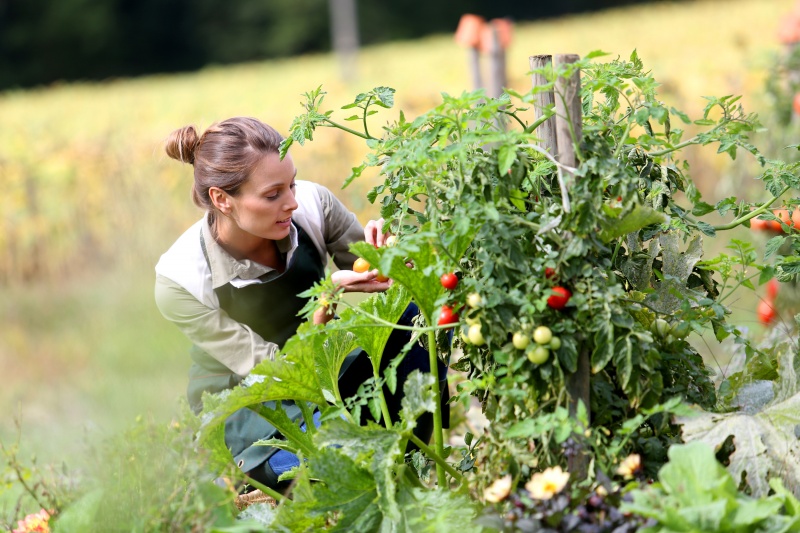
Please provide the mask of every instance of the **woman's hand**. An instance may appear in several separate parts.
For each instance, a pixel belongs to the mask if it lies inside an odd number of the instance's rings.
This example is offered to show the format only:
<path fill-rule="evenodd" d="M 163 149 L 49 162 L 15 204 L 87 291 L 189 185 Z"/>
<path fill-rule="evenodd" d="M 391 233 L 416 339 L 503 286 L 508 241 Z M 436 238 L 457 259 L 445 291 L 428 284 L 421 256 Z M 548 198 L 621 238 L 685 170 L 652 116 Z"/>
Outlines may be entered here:
<path fill-rule="evenodd" d="M 379 248 L 383 246 L 390 234 L 384 231 L 383 227 L 385 220 L 382 218 L 376 221 L 371 219 L 364 228 L 365 236 L 365 240 L 367 243 Z"/>
<path fill-rule="evenodd" d="M 345 292 L 363 292 L 367 293 L 382 292 L 388 289 L 392 285 L 392 280 L 384 281 L 378 281 L 377 277 L 379 273 L 378 270 L 372 270 L 362 273 L 358 273 L 351 270 L 339 270 L 332 273 L 331 278 L 334 283 L 338 286 L 343 287 Z"/>

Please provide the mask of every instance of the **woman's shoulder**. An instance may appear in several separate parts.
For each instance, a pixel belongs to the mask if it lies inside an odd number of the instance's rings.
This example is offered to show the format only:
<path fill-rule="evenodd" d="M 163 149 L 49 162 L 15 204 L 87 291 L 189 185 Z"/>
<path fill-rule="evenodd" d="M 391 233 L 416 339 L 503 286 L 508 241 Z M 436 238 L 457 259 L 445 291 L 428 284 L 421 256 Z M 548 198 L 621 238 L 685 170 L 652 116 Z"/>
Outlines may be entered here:
<path fill-rule="evenodd" d="M 201 243 L 201 234 L 205 219 L 203 218 L 195 223 L 180 236 L 160 258 L 155 267 L 156 274 L 171 280 L 185 289 L 200 301 L 205 303 L 208 298 L 208 287 L 210 283 L 210 270 Z"/>

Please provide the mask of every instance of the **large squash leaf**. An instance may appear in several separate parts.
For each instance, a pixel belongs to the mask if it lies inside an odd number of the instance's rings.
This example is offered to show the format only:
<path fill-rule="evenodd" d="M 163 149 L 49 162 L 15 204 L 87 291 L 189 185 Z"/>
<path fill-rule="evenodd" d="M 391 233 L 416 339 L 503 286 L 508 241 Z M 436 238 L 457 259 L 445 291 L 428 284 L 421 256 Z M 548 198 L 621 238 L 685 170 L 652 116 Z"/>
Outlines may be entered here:
<path fill-rule="evenodd" d="M 697 410 L 694 415 L 676 417 L 676 423 L 682 425 L 683 436 L 686 441 L 703 441 L 717 450 L 729 436 L 733 437 L 734 452 L 730 455 L 728 469 L 736 480 L 745 479 L 755 496 L 766 496 L 769 491 L 768 478 L 781 477 L 789 488 L 800 488 L 800 442 L 796 434 L 796 428 L 800 428 L 800 393 L 787 399 L 771 405 L 759 412 L 750 415 L 742 412 L 719 414 Z"/>

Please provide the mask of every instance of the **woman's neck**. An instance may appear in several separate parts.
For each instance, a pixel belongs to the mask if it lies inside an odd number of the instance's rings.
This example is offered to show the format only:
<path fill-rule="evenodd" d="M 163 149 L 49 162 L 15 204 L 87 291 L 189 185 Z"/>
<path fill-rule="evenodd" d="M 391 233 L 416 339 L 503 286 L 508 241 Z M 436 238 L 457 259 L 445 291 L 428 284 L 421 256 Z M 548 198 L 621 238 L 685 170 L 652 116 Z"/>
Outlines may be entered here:
<path fill-rule="evenodd" d="M 247 259 L 272 268 L 282 270 L 284 265 L 283 259 L 275 241 L 255 236 L 242 230 L 234 223 L 225 217 L 216 216 L 212 228 L 212 234 L 219 245 L 235 259 L 240 261 Z"/>

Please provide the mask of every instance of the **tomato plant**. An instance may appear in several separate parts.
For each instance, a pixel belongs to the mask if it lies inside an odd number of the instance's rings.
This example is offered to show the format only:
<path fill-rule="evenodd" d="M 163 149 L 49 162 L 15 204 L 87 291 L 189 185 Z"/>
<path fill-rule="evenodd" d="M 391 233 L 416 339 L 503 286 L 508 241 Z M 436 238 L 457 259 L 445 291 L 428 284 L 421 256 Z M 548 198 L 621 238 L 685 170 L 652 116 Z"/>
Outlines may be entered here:
<path fill-rule="evenodd" d="M 374 166 L 383 180 L 367 195 L 398 239 L 395 245 L 377 249 L 357 242 L 351 249 L 394 280 L 391 294 L 371 297 L 358 306 L 338 300 L 348 313 L 326 325 L 320 341 L 310 333 L 288 348 L 290 366 L 278 361 L 265 374 L 280 378 L 256 383 L 271 400 L 293 383 L 296 396 L 331 410 L 317 440 L 293 434 L 310 462 L 298 472 L 304 497 L 317 492 L 327 501 L 339 501 L 326 482 L 310 484 L 334 464 L 353 466 L 353 477 L 365 485 L 364 501 L 373 502 L 374 490 L 383 518 L 392 515 L 394 498 L 409 500 L 408 464 L 396 465 L 417 414 L 433 410 L 433 445 L 414 441 L 424 457 L 409 464 L 421 477 L 431 460 L 441 487 L 454 480 L 479 493 L 492 487 L 502 471 L 519 483 L 534 481 L 531 466 L 566 468 L 576 446 L 603 475 L 611 476 L 623 456 L 636 452 L 653 472 L 666 460 L 666 448 L 681 437 L 670 415 L 683 402 L 712 410 L 718 397 L 703 358 L 687 339 L 692 333 L 710 331 L 718 341 L 730 337 L 757 361 L 762 352 L 728 319 L 736 288 L 751 289 L 754 279 L 789 281 L 800 271 L 800 245 L 792 232 L 767 247 L 775 266 L 759 265 L 753 246 L 733 240 L 733 253 L 703 260 L 703 240 L 758 219 L 778 219 L 771 206 L 790 189 L 800 187 L 800 165 L 766 160 L 748 139 L 759 126 L 755 116 L 744 113 L 736 97 L 709 97 L 701 118 L 694 119 L 657 99 L 657 83 L 635 54 L 596 64 L 597 54 L 544 73 L 552 90 L 558 78 L 581 70 L 583 119 L 576 147 L 576 167 L 566 167 L 539 146 L 538 121 L 529 112 L 536 95 L 509 90 L 502 99 L 489 99 L 481 92 L 444 96 L 441 105 L 410 121 L 402 113 L 376 137 L 366 129 L 374 108 L 393 105 L 393 90 L 382 86 L 361 94 L 344 108 L 356 110 L 364 131 L 343 127 L 323 105 L 321 88 L 306 94 L 305 113 L 296 119 L 281 151 L 312 138 L 317 127 L 336 127 L 365 139 L 371 151 L 346 184 Z M 769 197 L 757 203 L 731 197 L 712 205 L 704 201 L 680 156 L 683 148 L 708 145 L 727 156 L 748 152 L 766 170 L 760 175 Z M 410 329 L 429 351 L 431 374 L 403 391 L 412 398 L 400 421 L 382 413 L 386 402 L 383 387 L 393 387 L 392 364 L 382 376 L 380 356 L 397 316 L 397 294 L 415 302 L 421 311 Z M 442 435 L 437 362 L 449 362 L 464 375 L 453 393 L 457 402 L 477 400 L 491 423 L 479 445 L 467 446 L 457 472 L 448 461 Z M 374 365 L 375 377 L 348 403 L 336 395 L 337 365 L 354 343 L 364 347 Z M 588 365 L 589 405 L 569 405 L 568 384 Z M 385 423 L 381 429 L 342 427 L 363 405 Z M 457 322 L 452 302 L 466 293 L 460 335 L 452 343 L 442 331 Z M 439 274 L 458 271 L 457 294 Z M 335 294 L 326 281 L 303 295 Z M 713 226 L 704 216 L 711 214 L 724 221 Z"/>

